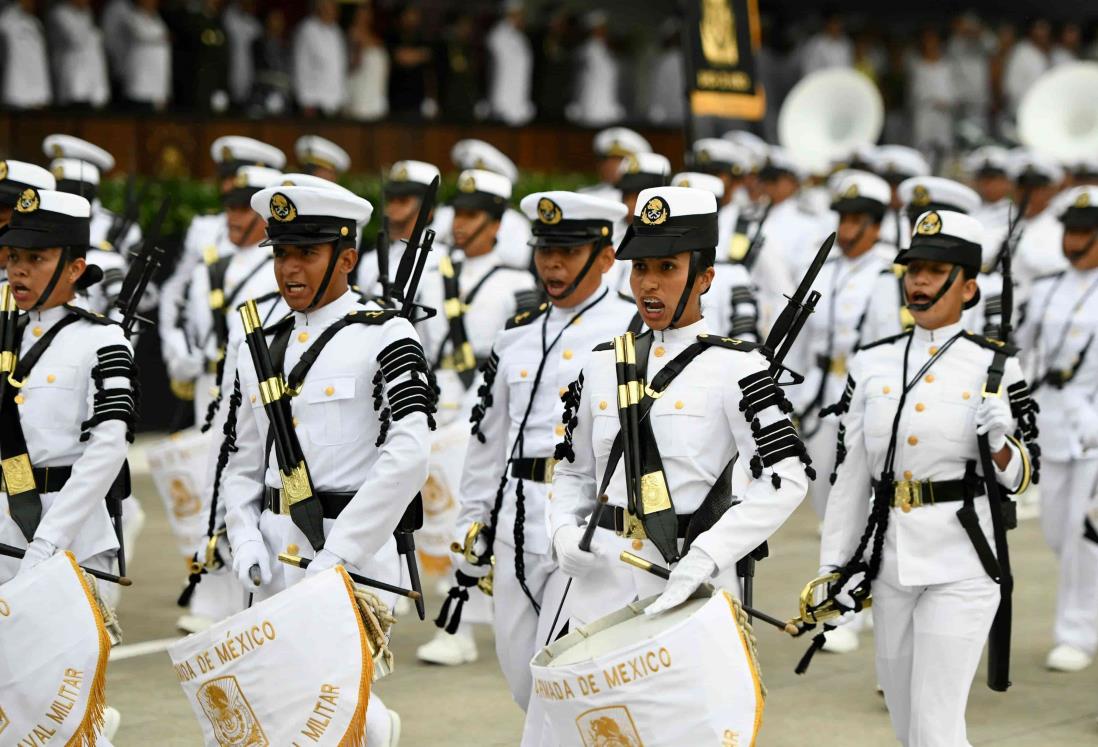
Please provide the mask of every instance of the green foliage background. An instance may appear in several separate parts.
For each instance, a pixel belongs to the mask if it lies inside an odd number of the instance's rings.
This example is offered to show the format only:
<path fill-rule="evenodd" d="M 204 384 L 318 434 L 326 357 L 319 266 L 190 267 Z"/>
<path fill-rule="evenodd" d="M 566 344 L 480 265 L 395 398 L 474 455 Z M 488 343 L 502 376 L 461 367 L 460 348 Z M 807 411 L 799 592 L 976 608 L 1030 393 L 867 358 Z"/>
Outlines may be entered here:
<path fill-rule="evenodd" d="M 160 234 L 167 238 L 181 239 L 193 216 L 219 211 L 220 203 L 216 185 L 211 181 L 187 180 L 164 180 L 160 181 L 140 179 L 134 184 L 134 194 L 140 195 L 143 189 L 147 189 L 141 205 L 139 221 L 143 228 L 148 226 L 154 217 L 163 199 L 171 195 L 172 205 Z M 547 173 L 529 172 L 521 175 L 513 193 L 512 204 L 516 207 L 523 196 L 534 192 L 552 190 L 573 190 L 598 181 L 593 174 L 575 173 Z M 342 185 L 371 202 L 376 208 L 380 208 L 382 181 L 377 175 L 350 175 L 341 180 Z M 106 208 L 122 213 L 125 207 L 127 184 L 125 179 L 106 180 L 100 185 L 99 196 Z M 456 191 L 456 173 L 444 179 L 440 187 L 439 202 L 444 204 Z M 367 239 L 373 239 L 380 222 L 374 219 L 363 233 Z"/>

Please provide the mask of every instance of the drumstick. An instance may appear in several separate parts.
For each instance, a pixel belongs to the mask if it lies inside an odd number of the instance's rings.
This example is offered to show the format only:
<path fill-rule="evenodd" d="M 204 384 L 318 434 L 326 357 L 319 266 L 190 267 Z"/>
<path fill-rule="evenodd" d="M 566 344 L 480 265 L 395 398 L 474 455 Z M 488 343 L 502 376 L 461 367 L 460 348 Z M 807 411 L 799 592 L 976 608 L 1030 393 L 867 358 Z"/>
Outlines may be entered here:
<path fill-rule="evenodd" d="M 669 569 L 654 564 L 627 551 L 623 551 L 620 555 L 620 560 L 639 569 L 666 580 L 670 577 L 671 573 Z M 796 635 L 800 631 L 793 623 L 785 622 L 747 606 L 740 604 L 742 608 L 747 614 L 760 620 L 791 635 Z"/>
<path fill-rule="evenodd" d="M 351 580 L 358 584 L 389 592 L 415 600 L 421 598 L 420 593 L 413 590 L 406 589 L 348 571 L 347 572 Z M 304 569 L 310 565 L 311 559 L 285 553 L 279 553 L 278 558 L 281 562 Z"/>
<path fill-rule="evenodd" d="M 116 575 L 90 568 L 80 566 L 81 569 L 96 578 L 123 586 L 131 586 L 133 582 L 129 577 Z M 21 559 L 25 556 L 25 551 L 10 545 L 0 543 L 0 555 L 15 558 Z"/>

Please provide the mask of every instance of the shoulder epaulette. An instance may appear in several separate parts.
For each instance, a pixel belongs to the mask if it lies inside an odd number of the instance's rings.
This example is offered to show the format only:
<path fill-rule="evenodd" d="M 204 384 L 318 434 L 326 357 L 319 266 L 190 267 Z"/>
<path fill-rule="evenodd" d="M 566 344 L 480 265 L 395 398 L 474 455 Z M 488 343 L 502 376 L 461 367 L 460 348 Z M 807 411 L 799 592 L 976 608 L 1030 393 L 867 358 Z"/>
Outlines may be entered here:
<path fill-rule="evenodd" d="M 287 329 L 292 328 L 294 321 L 292 313 L 289 313 L 280 320 L 264 326 L 263 330 L 265 335 L 277 334 Z"/>
<path fill-rule="evenodd" d="M 905 331 L 895 335 L 889 336 L 860 346 L 855 350 L 859 351 L 864 350 L 887 344 L 890 344 L 906 337 L 912 333 L 909 331 Z"/>
<path fill-rule="evenodd" d="M 1017 347 L 998 340 L 964 331 L 962 334 L 964 338 L 980 346 L 995 352 L 1002 352 L 1009 356 L 1014 356 L 1020 351 Z"/>
<path fill-rule="evenodd" d="M 520 312 L 509 320 L 505 326 L 508 330 L 526 325 L 538 318 L 547 311 L 549 304 L 546 302 L 539 305 L 537 308 Z"/>
<path fill-rule="evenodd" d="M 534 288 L 514 291 L 513 295 L 516 305 L 516 310 L 519 312 L 533 310 L 540 306 L 545 301 L 545 297 L 542 293 L 540 289 Z"/>
<path fill-rule="evenodd" d="M 66 305 L 67 309 L 84 319 L 90 322 L 101 325 L 118 325 L 118 322 L 104 315 L 81 308 L 76 306 Z"/>
<path fill-rule="evenodd" d="M 756 350 L 759 346 L 755 343 L 730 337 L 725 337 L 703 333 L 697 336 L 697 341 L 705 345 L 724 347 L 723 348 L 745 352 Z"/>
<path fill-rule="evenodd" d="M 592 350 L 595 352 L 602 351 L 606 351 L 613 350 L 614 346 L 613 339 L 599 344 L 595 346 Z"/>
<path fill-rule="evenodd" d="M 346 318 L 351 322 L 372 325 L 380 325 L 400 316 L 399 311 L 394 309 L 381 309 L 375 310 L 364 309 L 349 312 Z"/>

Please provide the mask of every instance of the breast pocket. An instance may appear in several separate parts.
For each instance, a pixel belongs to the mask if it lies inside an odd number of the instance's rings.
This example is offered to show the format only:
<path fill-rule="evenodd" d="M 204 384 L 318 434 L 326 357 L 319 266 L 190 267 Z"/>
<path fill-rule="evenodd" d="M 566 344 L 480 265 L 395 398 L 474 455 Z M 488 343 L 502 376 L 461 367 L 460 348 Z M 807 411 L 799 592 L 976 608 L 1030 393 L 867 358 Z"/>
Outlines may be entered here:
<path fill-rule="evenodd" d="M 302 388 L 301 397 L 308 408 L 298 416 L 306 424 L 311 442 L 321 445 L 337 445 L 353 441 L 357 433 L 365 432 L 361 425 L 356 427 L 354 409 L 348 406 L 353 402 L 356 392 L 356 381 L 353 376 L 323 378 L 306 382 Z"/>
<path fill-rule="evenodd" d="M 945 397 L 926 403 L 923 415 L 933 415 L 934 430 L 945 439 L 955 444 L 975 444 L 976 436 L 974 418 L 976 404 L 980 399 L 971 395 L 967 401 L 963 400 L 961 392 L 957 392 L 955 397 L 947 392 Z"/>
<path fill-rule="evenodd" d="M 694 456 L 706 448 L 709 438 L 705 427 L 709 390 L 705 388 L 696 388 L 679 392 L 668 392 L 653 405 L 651 416 L 653 431 L 656 436 L 661 456 L 665 457 L 686 456 Z"/>
<path fill-rule="evenodd" d="M 67 428 L 82 421 L 88 413 L 88 405 L 83 399 L 84 393 L 78 394 L 76 390 L 82 383 L 79 369 L 73 366 L 52 365 L 35 367 L 31 372 L 20 391 L 27 402 L 33 401 L 38 412 L 44 414 L 40 407 L 48 408 L 48 416 L 37 418 L 38 427 L 49 429 Z"/>
<path fill-rule="evenodd" d="M 901 392 L 899 381 L 892 381 L 887 379 L 873 378 L 866 382 L 864 429 L 867 438 L 887 438 L 891 436 L 893 422 L 895 418 Z"/>
<path fill-rule="evenodd" d="M 508 410 L 510 418 L 515 422 L 521 421 L 531 396 L 532 388 L 532 383 L 536 374 L 537 364 L 527 363 L 521 363 L 508 368 L 505 373 L 508 390 Z"/>
<path fill-rule="evenodd" d="M 595 452 L 600 454 L 609 452 L 613 441 L 620 431 L 620 424 L 616 401 L 606 393 L 602 394 L 592 391 L 589 399 L 592 422 L 592 442 Z"/>

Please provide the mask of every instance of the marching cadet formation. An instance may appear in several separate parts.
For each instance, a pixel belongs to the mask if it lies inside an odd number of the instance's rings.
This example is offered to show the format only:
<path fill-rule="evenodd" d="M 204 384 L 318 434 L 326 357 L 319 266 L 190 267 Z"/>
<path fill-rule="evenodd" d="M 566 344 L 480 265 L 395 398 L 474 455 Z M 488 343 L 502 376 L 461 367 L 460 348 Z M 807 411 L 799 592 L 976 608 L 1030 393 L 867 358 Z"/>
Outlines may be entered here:
<path fill-rule="evenodd" d="M 807 496 L 822 524 L 818 592 L 800 626 L 816 633 L 808 653 L 857 649 L 872 607 L 877 674 L 898 742 L 909 747 L 966 745 L 965 706 L 985 642 L 990 640 L 993 687 L 1005 688 L 1011 577 L 1006 533 L 1040 477 L 1040 525 L 1061 566 L 1048 668 L 1073 673 L 1089 666 L 1098 648 L 1098 345 L 1098 189 L 1093 168 L 1062 165 L 1029 151 L 981 147 L 964 160 L 970 184 L 932 175 L 922 155 L 900 146 L 861 147 L 828 175 L 808 174 L 789 153 L 740 131 L 694 143 L 680 174 L 637 133 L 615 126 L 594 137 L 594 164 L 601 182 L 585 190 L 515 194 L 518 170 L 507 156 L 484 141 L 462 140 L 452 151 L 457 190 L 438 205 L 439 166 L 408 157 L 386 170 L 381 210 L 334 182 L 352 166 L 342 147 L 313 135 L 297 141 L 295 174 L 278 148 L 230 135 L 212 144 L 223 211 L 193 220 L 168 280 L 140 294 L 131 292 L 147 251 L 135 214 L 110 214 L 96 196 L 115 159 L 91 143 L 61 133 L 45 139 L 48 168 L 17 160 L 0 161 L 0 289 L 12 323 L 0 328 L 2 490 L 0 583 L 26 572 L 63 549 L 88 568 L 121 575 L 144 515 L 131 495 L 127 457 L 140 397 L 130 341 L 137 313 L 157 306 L 160 347 L 174 392 L 208 433 L 202 502 L 209 529 L 196 545 L 180 629 L 193 634 L 336 564 L 376 581 L 383 606 L 393 607 L 405 586 L 420 591 L 412 533 L 420 529 L 427 480 L 441 474 L 457 505 L 440 531 L 453 538 L 452 572 L 434 640 L 418 652 L 423 661 L 456 666 L 477 658 L 469 625 L 491 623 L 501 672 L 526 717 L 522 745 L 562 744 L 533 691 L 530 660 L 542 647 L 631 603 L 657 594 L 643 614 L 663 616 L 711 582 L 751 603 L 751 568 L 771 536 Z M 397 745 L 402 721 L 372 691 L 364 735 L 370 745 Z M 118 729 L 120 713 L 106 709 L 101 743 Z M 375 247 L 359 241 L 372 219 L 384 229 Z M 640 567 L 669 569 L 661 579 L 618 561 L 624 551 Z M 300 558 L 300 568 L 277 562 L 280 552 Z"/>

